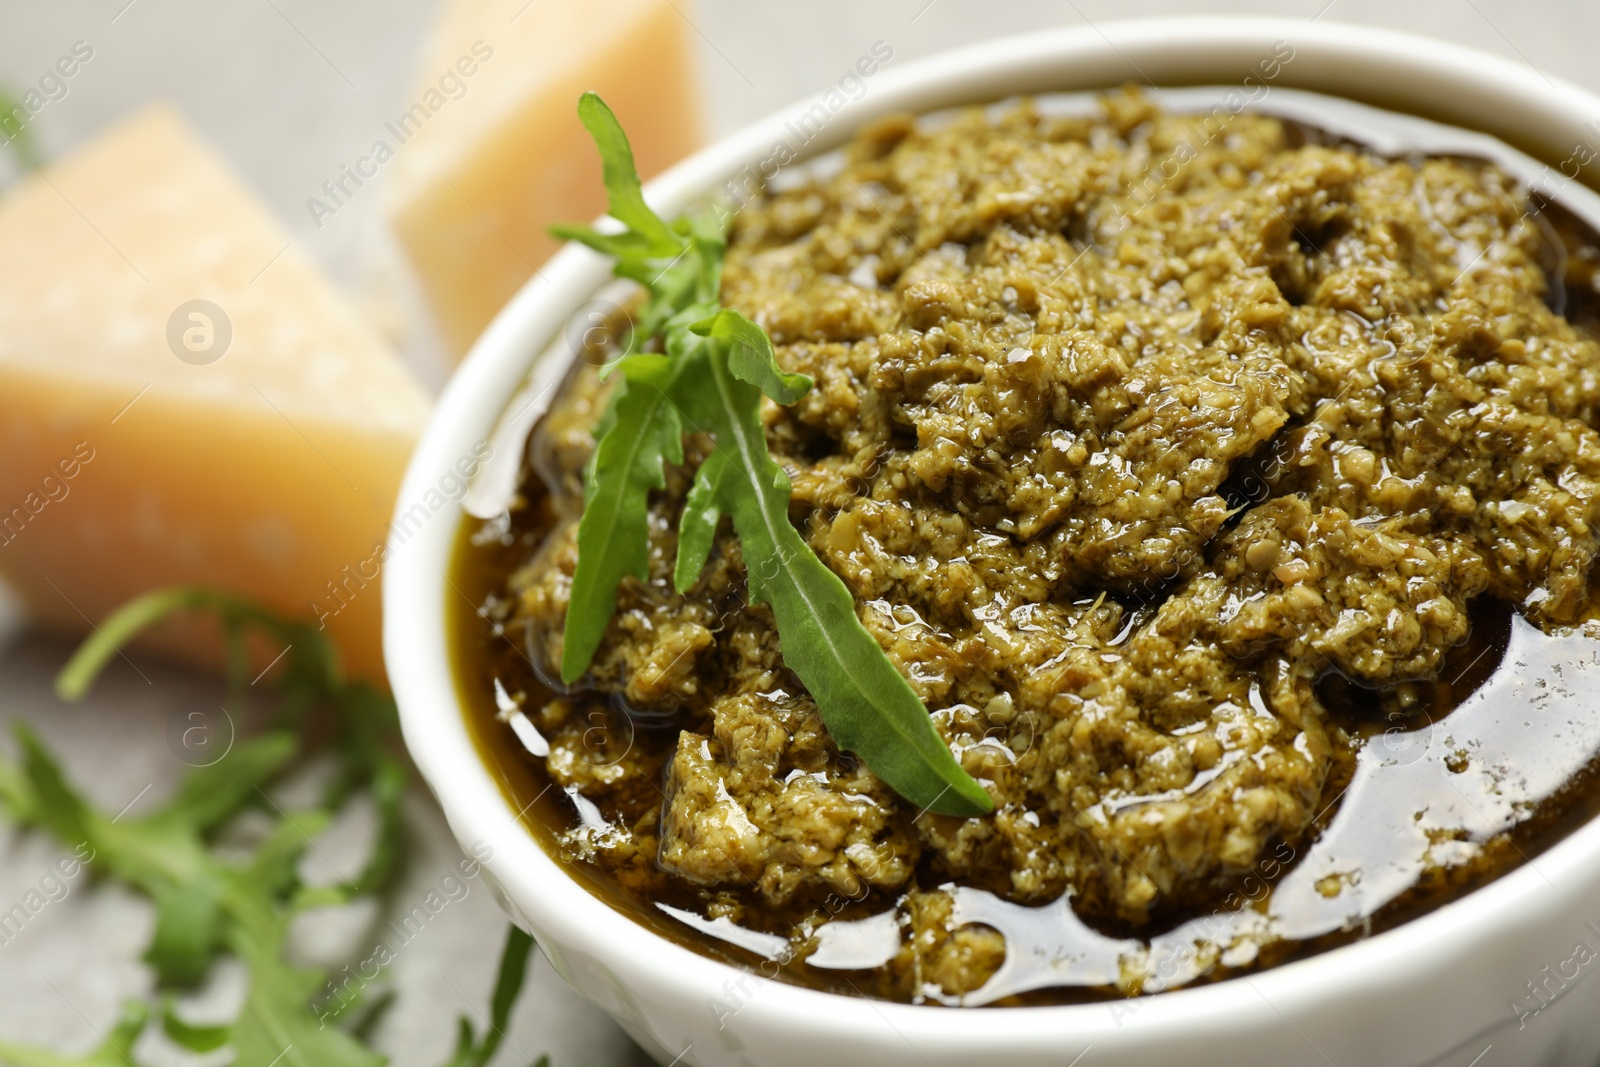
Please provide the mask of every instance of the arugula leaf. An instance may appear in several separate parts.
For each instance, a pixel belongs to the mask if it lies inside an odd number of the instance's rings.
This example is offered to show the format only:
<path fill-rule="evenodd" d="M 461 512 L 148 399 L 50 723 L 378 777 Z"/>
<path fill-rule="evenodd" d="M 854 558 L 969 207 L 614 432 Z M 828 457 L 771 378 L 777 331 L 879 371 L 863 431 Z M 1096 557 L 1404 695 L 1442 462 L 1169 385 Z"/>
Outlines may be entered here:
<path fill-rule="evenodd" d="M 0 142 L 10 146 L 22 171 L 34 170 L 42 164 L 42 157 L 34 140 L 31 126 L 25 122 L 19 125 L 14 122 L 16 112 L 29 113 L 9 91 L 0 91 Z"/>
<path fill-rule="evenodd" d="M 155 933 L 145 957 L 165 983 L 178 986 L 193 986 L 203 980 L 223 942 L 222 883 L 208 872 L 180 885 L 163 881 L 149 891 L 155 905 L 157 918 Z"/>
<path fill-rule="evenodd" d="M 195 772 L 171 803 L 151 816 L 116 821 L 91 807 L 68 784 L 60 768 L 31 730 L 19 722 L 15 729 L 24 756 L 20 771 L 22 804 L 11 804 L 14 815 L 47 829 L 67 847 L 87 846 L 93 853 L 95 870 L 105 869 L 149 895 L 157 906 L 157 926 L 147 958 L 165 984 L 185 986 L 200 980 L 221 947 L 218 925 L 222 893 L 221 879 L 200 833 L 244 805 L 246 792 L 278 772 L 294 752 L 291 738 L 274 734 L 238 746 L 227 762 L 239 758 L 227 811 L 215 795 L 203 797 L 193 783 L 217 781 L 215 767 Z"/>
<path fill-rule="evenodd" d="M 94 866 L 147 893 L 156 901 L 158 927 L 148 957 L 165 985 L 189 984 L 200 977 L 224 948 L 242 959 L 252 974 L 242 1014 L 231 1028 L 230 1039 L 240 1063 L 279 1062 L 286 1067 L 381 1067 L 385 1059 L 363 1048 L 341 1030 L 321 1027 L 307 1007 L 328 978 L 323 971 L 290 967 L 281 957 L 290 922 L 300 909 L 293 895 L 299 884 L 294 862 L 329 818 L 328 812 L 310 812 L 296 820 L 285 815 L 244 866 L 230 866 L 212 855 L 201 835 L 200 823 L 216 813 L 207 807 L 201 819 L 185 802 L 196 790 L 183 787 L 170 805 L 142 819 L 112 820 L 86 803 L 68 784 L 57 765 L 29 729 L 18 724 L 17 734 L 24 751 L 23 773 L 34 794 L 29 810 L 46 813 L 40 822 L 66 844 L 85 842 L 94 852 Z M 268 738 L 250 744 L 279 746 L 281 738 Z M 271 768 L 269 760 L 240 761 Z"/>
<path fill-rule="evenodd" d="M 231 1025 L 200 1025 L 184 1021 L 175 1011 L 170 997 L 162 1005 L 162 1028 L 167 1037 L 188 1051 L 202 1053 L 213 1051 L 226 1045 L 231 1037 Z"/>
<path fill-rule="evenodd" d="M 721 503 L 725 480 L 734 476 L 728 454 L 718 449 L 710 453 L 698 468 L 679 518 L 678 547 L 674 570 L 674 587 L 680 593 L 687 593 L 697 580 L 710 554 L 722 513 Z"/>
<path fill-rule="evenodd" d="M 0 1063 L 16 1067 L 138 1067 L 132 1055 L 133 1046 L 145 1027 L 149 1016 L 149 1008 L 143 1004 L 135 1001 L 125 1004 L 117 1022 L 99 1047 L 84 1055 L 71 1055 L 0 1041 Z"/>
<path fill-rule="evenodd" d="M 993 809 L 988 793 L 959 767 L 912 688 L 857 619 L 854 599 L 841 579 L 822 563 L 789 520 L 790 483 L 784 472 L 768 455 L 759 414 L 759 391 L 734 373 L 730 341 L 713 345 L 709 368 L 714 389 L 695 395 L 695 413 L 718 441 L 717 462 L 703 464 L 694 484 L 703 501 L 702 527 L 714 510 L 731 515 L 741 547 L 751 599 L 772 606 L 786 663 L 812 693 L 824 724 L 839 747 L 862 755 L 872 770 L 898 793 L 930 810 L 953 815 L 971 815 Z M 701 483 L 707 464 L 716 468 Z"/>
<path fill-rule="evenodd" d="M 201 610 L 217 615 L 236 654 L 228 674 L 236 694 L 249 686 L 243 639 L 247 627 L 286 645 L 285 665 L 279 673 L 280 726 L 236 745 L 220 762 L 189 772 L 170 801 L 152 815 L 110 818 L 79 795 L 31 729 L 16 725 L 21 760 L 0 760 L 0 802 L 17 822 L 45 829 L 81 855 L 97 876 L 117 878 L 150 896 L 156 907 L 156 929 L 147 956 L 163 989 L 192 984 L 225 952 L 239 959 L 251 974 L 240 1016 L 224 1026 L 190 1026 L 163 1005 L 162 1026 L 170 1038 L 197 1053 L 231 1045 L 236 1063 L 304 1067 L 381 1067 L 387 1061 L 355 1034 L 312 1013 L 312 1002 L 329 981 L 324 969 L 293 966 L 283 955 L 291 924 L 307 909 L 382 891 L 398 869 L 403 834 L 400 807 L 410 778 L 405 763 L 395 753 L 398 723 L 393 702 L 364 684 L 345 681 L 327 638 L 308 623 L 281 619 L 244 600 L 206 589 L 181 586 L 140 597 L 106 619 L 57 677 L 58 692 L 71 699 L 81 695 L 124 642 L 175 612 Z M 346 798 L 357 789 L 368 791 L 379 811 L 379 835 L 365 870 L 349 885 L 310 889 L 298 877 L 298 860 Z M 285 727 L 318 706 L 332 708 L 339 768 L 317 808 L 285 813 L 262 792 L 303 751 L 297 733 Z M 149 1007 L 135 1004 L 105 1047 L 83 1058 L 0 1043 L 0 1061 L 28 1067 L 134 1067 L 130 1047 L 146 1023 Z M 207 835 L 247 807 L 263 805 L 277 817 L 271 829 L 244 860 L 220 857 L 211 849 Z M 511 983 L 503 972 L 495 1009 L 502 1029 L 527 961 L 525 947 Z"/>
<path fill-rule="evenodd" d="M 308 828 L 285 820 L 269 838 L 248 868 L 230 872 L 228 903 L 232 920 L 228 945 L 250 972 L 249 988 L 241 1014 L 233 1026 L 230 1041 L 239 1064 L 276 1064 L 280 1067 L 382 1067 L 388 1060 L 337 1026 L 327 1026 L 307 1008 L 324 988 L 329 976 L 322 969 L 294 967 L 283 958 L 290 924 L 299 909 L 282 906 L 275 893 L 262 893 L 262 888 L 282 890 L 299 884 L 293 868 L 310 835 L 321 828 L 314 823 L 326 821 L 325 813 Z"/>
<path fill-rule="evenodd" d="M 616 609 L 619 582 L 629 574 L 643 581 L 648 575 L 648 493 L 665 485 L 664 462 L 681 463 L 683 426 L 669 395 L 683 369 L 682 360 L 632 351 L 641 338 L 648 339 L 687 309 L 709 314 L 721 276 L 705 270 L 700 257 L 689 253 L 720 245 L 720 237 L 686 224 L 676 229 L 663 221 L 646 204 L 627 138 L 609 108 L 592 92 L 580 98 L 579 116 L 599 148 L 611 216 L 627 226 L 623 234 L 604 234 L 584 226 L 553 226 L 556 236 L 576 240 L 616 258 L 615 273 L 646 285 L 652 292 L 629 342 L 629 354 L 601 372 L 621 371 L 622 380 L 597 427 L 598 444 L 586 469 L 585 504 L 578 528 L 579 556 L 570 591 L 560 673 L 565 684 L 576 682 L 588 668 Z"/>
<path fill-rule="evenodd" d="M 334 1028 L 321 1029 L 307 1008 L 327 977 L 321 971 L 293 969 L 281 959 L 289 923 L 298 910 L 288 901 L 298 883 L 293 864 L 310 839 L 327 821 L 327 812 L 314 812 L 296 822 L 285 816 L 244 867 L 229 866 L 211 854 L 201 836 L 200 819 L 185 803 L 194 788 L 183 788 L 171 804 L 144 819 L 112 820 L 90 806 L 71 787 L 32 732 L 19 724 L 17 734 L 24 751 L 23 775 L 34 793 L 29 810 L 46 813 L 39 821 L 64 843 L 85 842 L 93 850 L 95 866 L 149 894 L 156 901 L 158 927 L 148 957 L 165 985 L 183 985 L 198 980 L 223 948 L 233 951 L 251 970 L 250 991 L 230 1037 L 240 1063 L 271 1062 L 281 1055 L 284 1066 L 326 1064 L 335 1067 L 379 1067 L 385 1059 L 358 1047 L 349 1036 Z M 278 745 L 280 738 L 267 738 L 253 744 Z M 257 768 L 273 766 L 267 760 L 253 760 Z"/>
<path fill-rule="evenodd" d="M 728 368 L 734 376 L 758 388 L 777 403 L 787 405 L 795 403 L 811 389 L 814 383 L 810 377 L 801 373 L 786 373 L 779 367 L 770 339 L 759 326 L 735 310 L 723 309 L 714 317 L 696 322 L 689 327 L 693 333 L 709 337 L 726 347 Z"/>
<path fill-rule="evenodd" d="M 616 609 L 618 586 L 625 577 L 648 578 L 648 493 L 665 485 L 664 462 L 682 463 L 682 435 L 686 427 L 712 435 L 716 448 L 699 467 L 679 520 L 679 547 L 672 580 L 681 593 L 694 584 L 709 555 L 721 517 L 730 515 L 741 546 L 751 599 L 771 605 L 786 663 L 812 693 L 824 724 L 840 748 L 855 752 L 885 782 L 910 801 L 937 812 L 968 817 L 994 810 L 988 794 L 956 762 L 915 693 L 859 619 L 849 589 L 810 549 L 788 518 L 791 483 L 768 453 L 759 413 L 762 393 L 779 404 L 793 404 L 814 385 L 810 377 L 781 370 L 769 337 L 756 323 L 719 303 L 725 240 L 704 218 L 663 222 L 645 203 L 625 133 L 598 95 L 585 93 L 577 109 L 601 156 L 611 215 L 627 229 L 604 234 L 585 227 L 555 227 L 553 231 L 616 258 L 612 273 L 641 283 L 648 294 L 624 357 L 612 365 L 624 378 L 596 429 L 597 445 L 586 472 L 585 502 L 577 533 L 578 556 L 565 622 L 561 677 L 569 685 L 585 674 Z M 663 354 L 645 354 L 639 347 L 658 337 Z"/>
<path fill-rule="evenodd" d="M 207 611 L 216 614 L 231 633 L 246 624 L 254 624 L 281 636 L 295 632 L 300 627 L 282 621 L 240 597 L 203 587 L 180 585 L 157 590 L 127 602 L 102 621 L 74 653 L 57 677 L 56 692 L 62 701 L 72 702 L 81 699 L 109 661 L 116 657 L 121 649 L 141 633 L 175 614 L 187 611 Z M 313 643 L 322 644 L 320 636 Z"/>
<path fill-rule="evenodd" d="M 578 115 L 599 149 L 603 171 L 603 182 L 609 198 L 608 213 L 628 228 L 624 234 L 604 236 L 607 254 L 637 253 L 652 256 L 673 256 L 682 251 L 684 241 L 646 204 L 629 142 L 611 110 L 598 95 L 590 92 L 579 98 Z M 576 227 L 553 227 L 562 237 L 577 236 Z M 587 230 L 586 240 L 599 235 Z"/>
<path fill-rule="evenodd" d="M 139 596 L 108 616 L 77 650 L 57 677 L 56 690 L 63 701 L 79 700 L 98 675 L 123 646 L 145 630 L 180 612 L 206 612 L 215 615 L 223 626 L 230 646 L 238 651 L 230 669 L 230 687 L 238 704 L 250 686 L 248 663 L 243 654 L 245 630 L 254 629 L 285 650 L 278 689 L 281 700 L 280 720 L 292 726 L 317 704 L 331 704 L 343 711 L 333 719 L 340 731 L 338 746 L 343 759 L 323 803 L 334 809 L 356 788 L 369 788 L 379 813 L 379 832 L 371 859 L 349 890 L 352 895 L 378 890 L 393 874 L 403 852 L 403 826 L 400 803 L 410 778 L 404 760 L 395 754 L 398 749 L 398 715 L 393 701 L 364 683 L 344 679 L 336 652 L 320 630 L 304 621 L 283 619 L 243 598 L 204 587 L 174 586 Z M 252 747 L 245 747 L 223 763 L 190 775 L 186 806 L 215 809 L 214 815 L 198 824 L 203 830 L 231 815 L 255 790 L 256 778 L 251 772 Z M 280 741 L 285 761 L 295 745 L 288 739 Z M 4 796 L 5 776 L 0 768 L 0 799 Z"/>
<path fill-rule="evenodd" d="M 636 355 L 622 363 L 623 382 L 610 411 L 610 426 L 597 448 L 588 472 L 585 505 L 578 529 L 580 556 L 571 587 L 569 611 L 560 673 L 569 685 L 586 671 L 615 609 L 619 583 L 626 574 L 644 580 L 648 575 L 648 492 L 665 485 L 664 461 L 682 463 L 682 424 L 667 394 L 680 368 L 663 356 Z"/>
<path fill-rule="evenodd" d="M 504 1033 L 509 1024 L 510 1013 L 524 983 L 530 952 L 534 943 L 530 935 L 514 925 L 510 929 L 502 953 L 492 998 L 490 1019 L 480 1038 L 475 1038 L 470 1020 L 464 1014 L 458 1020 L 458 1039 L 454 1054 L 444 1067 L 488 1067 L 504 1038 Z M 548 1064 L 548 1057 L 540 1057 L 537 1064 Z"/>

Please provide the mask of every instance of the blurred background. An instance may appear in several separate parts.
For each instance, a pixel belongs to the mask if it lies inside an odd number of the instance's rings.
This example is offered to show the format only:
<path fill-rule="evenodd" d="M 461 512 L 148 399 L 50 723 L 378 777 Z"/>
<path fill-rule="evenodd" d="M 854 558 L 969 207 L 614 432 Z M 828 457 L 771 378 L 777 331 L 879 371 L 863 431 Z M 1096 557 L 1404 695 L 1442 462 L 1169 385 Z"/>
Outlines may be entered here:
<path fill-rule="evenodd" d="M 81 41 L 93 52 L 56 91 L 52 81 L 28 127 L 44 160 L 62 159 L 152 101 L 167 100 L 261 200 L 297 249 L 325 271 L 363 319 L 396 350 L 427 391 L 435 394 L 448 375 L 463 326 L 442 321 L 437 292 L 395 234 L 393 196 L 381 188 L 342 198 L 333 212 L 323 185 L 360 156 L 435 77 L 430 57 L 450 54 L 451 19 L 537 21 L 556 0 L 455 3 L 449 18 L 435 0 L 58 0 L 49 4 L 0 0 L 0 88 L 20 98 Z M 1360 23 L 1429 34 L 1498 54 L 1600 92 L 1592 44 L 1600 35 L 1600 6 L 1550 0 L 1283 0 L 1233 3 L 1142 0 L 815 0 L 802 4 L 745 0 L 666 0 L 688 58 L 702 138 L 715 138 L 802 97 L 827 89 L 877 41 L 892 46 L 894 65 L 979 39 L 1142 16 L 1225 12 Z M 166 740 L 173 711 L 215 689 L 208 676 L 141 654 L 115 665 L 86 702 L 66 707 L 53 696 L 52 681 L 74 641 L 34 628 L 20 602 L 6 602 L 0 639 L 0 718 L 30 720 L 99 804 L 136 812 L 165 796 L 184 767 Z M 75 889 L 0 949 L 0 1038 L 76 1049 L 94 1044 L 124 998 L 149 988 L 149 972 L 139 958 L 153 922 L 146 903 L 121 889 Z M 380 1022 L 373 1041 L 401 1067 L 439 1063 L 448 1055 L 458 1014 L 481 1014 L 505 924 L 484 885 L 473 882 L 403 953 L 390 972 L 397 1005 Z M 540 957 L 498 1063 L 529 1063 L 547 1051 L 556 1067 L 642 1063 L 643 1059 L 606 1019 L 571 993 Z M 422 896 L 460 854 L 428 800 L 415 791 L 408 804 L 412 856 L 397 902 Z M 60 852 L 48 839 L 0 828 L 0 901 L 19 899 Z M 537 63 L 539 57 L 502 48 L 498 63 Z M 386 167 L 372 181 L 380 187 L 400 171 Z"/>

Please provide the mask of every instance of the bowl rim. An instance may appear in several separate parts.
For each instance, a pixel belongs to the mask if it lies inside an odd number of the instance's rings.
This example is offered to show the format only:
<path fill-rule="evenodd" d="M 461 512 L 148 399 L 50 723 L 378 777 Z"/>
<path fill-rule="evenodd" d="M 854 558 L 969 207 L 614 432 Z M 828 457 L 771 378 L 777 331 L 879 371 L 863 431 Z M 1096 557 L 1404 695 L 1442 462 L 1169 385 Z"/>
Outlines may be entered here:
<path fill-rule="evenodd" d="M 543 265 L 492 322 L 448 384 L 410 461 L 398 499 L 383 579 L 385 656 L 408 747 L 462 844 L 488 842 L 494 853 L 483 865 L 508 892 L 514 914 L 549 943 L 602 962 L 622 990 L 677 987 L 701 1000 L 724 995 L 728 979 L 748 973 L 674 943 L 615 910 L 568 875 L 524 828 L 476 752 L 457 697 L 444 623 L 450 558 L 461 511 L 447 505 L 410 536 L 399 536 L 405 514 L 491 427 L 527 370 L 568 315 L 609 277 L 606 260 L 573 245 Z M 1380 934 L 1234 980 L 1138 998 L 1139 1026 L 1125 1030 L 1111 1002 L 1052 1006 L 950 1008 L 870 1000 L 761 979 L 761 992 L 739 1008 L 751 1024 L 793 1032 L 821 1021 L 839 1041 L 881 1039 L 885 1022 L 907 1041 L 952 1042 L 968 1050 L 1062 1041 L 1154 1047 L 1176 1035 L 1244 1034 L 1312 1010 L 1336 992 L 1373 1004 L 1403 994 L 1448 968 L 1471 965 L 1471 945 L 1520 938 L 1537 930 L 1539 915 L 1570 912 L 1600 881 L 1600 819 L 1585 824 L 1533 859 L 1479 889 Z M 1227 16 L 1185 16 L 1089 24 L 988 41 L 933 55 L 878 74 L 865 97 L 843 109 L 804 154 L 827 151 L 877 115 L 998 99 L 1026 91 L 1046 91 L 1052 70 L 1073 61 L 1097 70 L 1155 64 L 1166 86 L 1219 65 L 1213 53 L 1245 56 L 1265 42 L 1286 40 L 1311 60 L 1284 85 L 1364 99 L 1338 83 L 1401 66 L 1413 77 L 1451 86 L 1450 98 L 1433 100 L 1431 117 L 1482 130 L 1470 117 L 1492 105 L 1518 120 L 1498 136 L 1537 145 L 1542 160 L 1569 143 L 1581 115 L 1600 119 L 1600 96 L 1508 60 L 1430 38 L 1342 23 Z M 713 143 L 646 185 L 647 199 L 671 213 L 767 154 L 791 117 L 823 99 L 819 93 Z M 1004 1013 L 1004 1031 L 984 1024 Z M 1183 49 L 1200 57 L 1187 67 Z"/>

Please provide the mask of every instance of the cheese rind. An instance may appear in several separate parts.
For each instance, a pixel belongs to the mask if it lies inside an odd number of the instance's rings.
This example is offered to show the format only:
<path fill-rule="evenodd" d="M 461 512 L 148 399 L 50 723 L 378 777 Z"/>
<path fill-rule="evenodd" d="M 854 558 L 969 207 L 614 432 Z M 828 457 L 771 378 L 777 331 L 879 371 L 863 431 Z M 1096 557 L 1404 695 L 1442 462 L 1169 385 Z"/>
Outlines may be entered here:
<path fill-rule="evenodd" d="M 375 581 L 342 604 L 326 588 L 383 540 L 405 462 L 428 413 L 428 399 L 382 339 L 347 305 L 235 176 L 164 107 L 126 121 L 71 157 L 24 181 L 0 201 L 0 572 L 44 622 L 81 631 L 138 592 L 181 581 L 240 592 L 290 615 L 323 618 L 352 673 L 382 679 L 379 593 Z M 216 663 L 221 649 L 211 628 L 190 620 L 162 630 L 152 643 L 198 663 Z M 219 309 L 226 323 L 188 317 L 197 299 Z M 205 348 L 229 334 L 226 350 Z"/>
<path fill-rule="evenodd" d="M 421 97 L 463 57 L 492 52 L 465 81 L 465 95 L 448 101 L 396 154 L 387 204 L 396 231 L 430 299 L 448 343 L 463 354 L 494 315 L 560 244 L 546 232 L 552 223 L 591 220 L 606 209 L 600 167 L 591 142 L 576 115 L 577 98 L 587 89 L 601 93 L 629 132 L 639 170 L 648 178 L 699 146 L 703 133 L 684 17 L 669 0 L 594 0 L 580 4 L 542 0 L 453 0 L 444 13 L 423 66 Z"/>

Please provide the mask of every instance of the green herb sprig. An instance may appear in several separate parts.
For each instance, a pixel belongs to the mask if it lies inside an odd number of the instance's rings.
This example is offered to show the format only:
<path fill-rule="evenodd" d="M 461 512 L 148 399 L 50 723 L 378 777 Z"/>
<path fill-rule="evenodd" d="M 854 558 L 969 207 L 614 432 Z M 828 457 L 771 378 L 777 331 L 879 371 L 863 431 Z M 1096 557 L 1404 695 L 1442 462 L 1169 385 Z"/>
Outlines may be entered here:
<path fill-rule="evenodd" d="M 284 956 L 291 924 L 303 911 L 387 892 L 399 870 L 404 834 L 400 806 L 411 775 L 400 751 L 393 700 L 362 683 L 344 678 L 327 636 L 310 623 L 282 619 L 241 598 L 201 588 L 179 587 L 139 597 L 105 619 L 57 677 L 58 695 L 78 700 L 117 651 L 141 632 L 178 612 L 209 612 L 221 620 L 230 650 L 229 705 L 242 715 L 250 682 L 245 642 L 252 631 L 287 649 L 277 670 L 274 725 L 235 746 L 215 764 L 190 771 L 171 800 L 153 814 L 122 819 L 95 808 L 74 788 L 36 735 L 24 725 L 16 726 L 20 760 L 0 759 L 0 808 L 17 824 L 42 829 L 88 858 L 93 875 L 118 880 L 152 899 L 157 920 L 146 958 L 162 991 L 193 987 L 224 953 L 241 961 L 250 976 L 240 1015 L 223 1026 L 199 1026 L 182 1020 L 167 998 L 155 1005 L 131 1001 L 101 1047 L 78 1057 L 0 1041 L 0 1063 L 24 1067 L 137 1067 L 133 1046 L 153 1015 L 169 1039 L 195 1053 L 231 1046 L 237 1064 L 273 1064 L 277 1067 L 382 1067 L 387 1058 L 368 1046 L 364 1034 L 384 1003 L 361 1004 L 358 989 L 342 1001 L 356 1026 L 328 1025 L 311 1007 L 329 979 L 324 969 L 292 965 Z M 307 886 L 296 870 L 302 853 L 348 798 L 359 791 L 369 795 L 378 813 L 378 833 L 365 867 L 344 885 Z M 490 1027 L 478 1036 L 461 1018 L 456 1048 L 446 1067 L 483 1067 L 499 1046 L 510 1009 L 523 983 L 532 940 L 513 928 L 500 963 Z M 336 731 L 331 746 L 336 768 L 317 803 L 303 810 L 282 811 L 265 790 L 308 751 L 309 720 L 314 711 Z M 273 819 L 270 828 L 246 858 L 221 854 L 212 844 L 216 831 L 249 807 Z"/>
<path fill-rule="evenodd" d="M 31 125 L 24 121 L 19 122 L 14 118 L 17 113 L 30 114 L 17 97 L 7 89 L 0 87 L 0 144 L 5 144 L 11 149 L 20 171 L 24 173 L 38 168 L 42 162 L 42 156 L 34 140 Z"/>
<path fill-rule="evenodd" d="M 664 463 L 681 464 L 685 431 L 709 434 L 716 448 L 698 469 L 681 518 L 673 585 L 682 593 L 694 584 L 709 555 L 720 519 L 729 515 L 741 547 L 751 601 L 767 603 L 773 612 L 785 662 L 815 698 L 823 724 L 840 748 L 855 753 L 898 794 L 927 810 L 964 817 L 990 812 L 993 800 L 955 761 L 914 691 L 858 619 L 849 589 L 811 550 L 789 519 L 790 480 L 768 453 L 760 415 L 761 395 L 788 406 L 812 388 L 810 377 L 782 371 L 766 333 L 750 319 L 720 304 L 721 271 L 726 245 L 719 226 L 702 217 L 665 222 L 645 203 L 629 143 L 615 116 L 596 94 L 585 93 L 577 111 L 599 150 L 611 216 L 626 227 L 620 234 L 560 225 L 552 231 L 616 258 L 613 272 L 642 284 L 648 294 L 623 357 L 604 370 L 622 378 L 596 431 L 597 447 L 586 470 L 584 505 L 578 528 L 578 556 L 565 624 L 561 677 L 570 685 L 585 673 L 615 612 L 619 584 L 625 576 L 648 578 L 648 493 L 665 485 Z M 661 353 L 640 352 L 642 343 L 658 336 Z"/>

